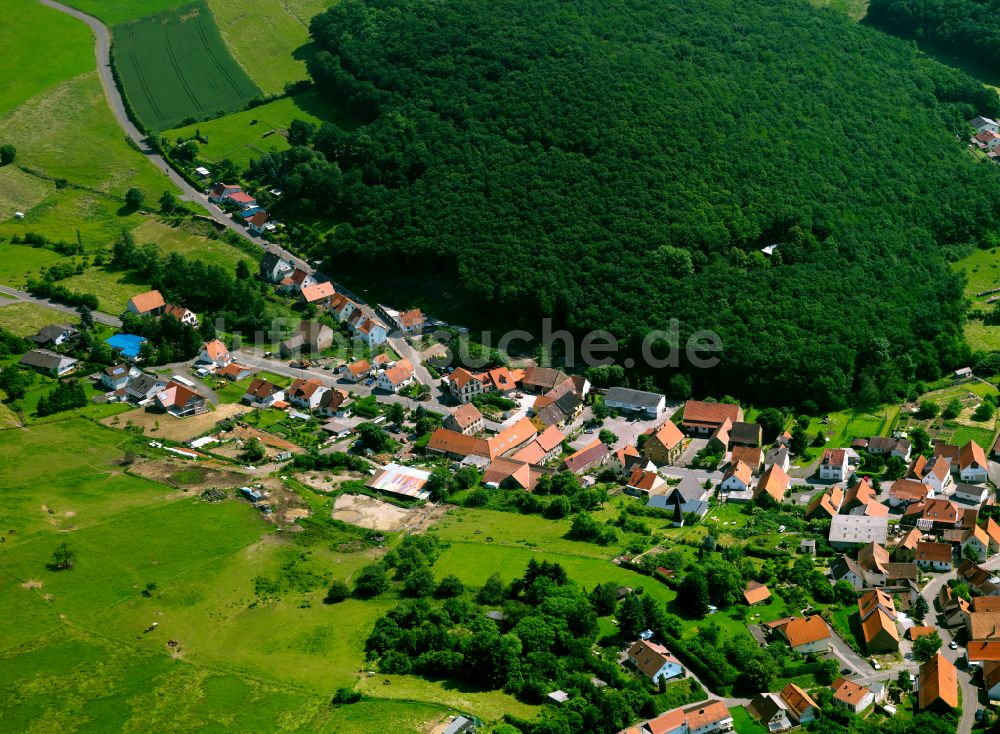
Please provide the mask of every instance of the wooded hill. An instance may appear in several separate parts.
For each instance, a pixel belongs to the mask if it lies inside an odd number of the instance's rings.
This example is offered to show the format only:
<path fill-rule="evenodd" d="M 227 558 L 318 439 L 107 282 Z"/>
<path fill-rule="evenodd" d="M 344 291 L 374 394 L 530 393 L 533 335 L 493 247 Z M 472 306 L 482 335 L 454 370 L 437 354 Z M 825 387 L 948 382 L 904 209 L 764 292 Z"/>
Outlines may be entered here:
<path fill-rule="evenodd" d="M 570 4 L 501 0 L 344 0 L 311 23 L 320 50 L 309 68 L 320 90 L 368 122 L 355 131 L 297 128 L 293 150 L 254 162 L 250 175 L 282 185 L 287 216 L 322 214 L 347 220 L 327 246 L 329 271 L 450 273 L 468 301 L 534 327 L 544 314 L 575 330 L 607 328 L 632 344 L 676 316 L 686 330 L 715 329 L 726 343 L 719 368 L 690 372 L 697 392 L 740 394 L 758 403 L 840 405 L 845 398 L 868 401 L 892 397 L 915 379 L 929 379 L 967 357 L 961 338 L 961 282 L 945 265 L 946 252 L 977 240 L 1000 214 L 996 169 L 976 163 L 964 149 L 965 118 L 998 112 L 997 97 L 963 74 L 921 57 L 905 43 L 798 0 L 708 0 L 693 5 L 681 0 L 582 0 Z M 768 258 L 759 249 L 780 242 L 777 254 Z M 672 373 L 652 375 L 665 386 Z"/>

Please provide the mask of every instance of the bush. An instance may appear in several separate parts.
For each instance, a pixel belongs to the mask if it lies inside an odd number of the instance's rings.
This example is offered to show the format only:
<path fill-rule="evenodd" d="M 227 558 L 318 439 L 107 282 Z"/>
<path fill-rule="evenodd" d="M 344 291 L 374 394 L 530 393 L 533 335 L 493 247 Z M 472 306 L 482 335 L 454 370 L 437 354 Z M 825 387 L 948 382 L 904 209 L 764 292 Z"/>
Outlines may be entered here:
<path fill-rule="evenodd" d="M 355 581 L 353 593 L 355 597 L 362 599 L 368 599 L 376 596 L 386 591 L 389 586 L 389 580 L 384 566 L 380 563 L 375 563 L 363 568 Z"/>
<path fill-rule="evenodd" d="M 358 702 L 362 699 L 362 694 L 358 691 L 345 687 L 341 687 L 336 690 L 331 700 L 331 704 L 336 706 L 352 704 Z"/>
<path fill-rule="evenodd" d="M 344 581 L 340 580 L 336 580 L 331 585 L 324 600 L 328 604 L 335 604 L 346 600 L 350 595 L 350 589 Z"/>

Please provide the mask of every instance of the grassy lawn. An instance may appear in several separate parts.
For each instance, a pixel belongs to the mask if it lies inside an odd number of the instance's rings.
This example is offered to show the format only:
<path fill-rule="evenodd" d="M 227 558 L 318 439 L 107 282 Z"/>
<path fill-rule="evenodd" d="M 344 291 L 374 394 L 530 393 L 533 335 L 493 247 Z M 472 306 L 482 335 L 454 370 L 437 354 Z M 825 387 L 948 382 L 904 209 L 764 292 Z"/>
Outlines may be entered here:
<path fill-rule="evenodd" d="M 979 320 L 969 320 L 964 327 L 964 331 L 965 339 L 973 349 L 988 351 L 993 351 L 1000 350 L 1000 325 L 988 325 Z"/>
<path fill-rule="evenodd" d="M 739 734 L 767 734 L 767 728 L 758 722 L 758 720 L 751 716 L 744 707 L 740 706 L 729 709 L 733 719 L 734 730 Z"/>
<path fill-rule="evenodd" d="M 167 131 L 164 135 L 171 139 L 192 137 L 198 131 L 209 140 L 208 145 L 200 145 L 201 156 L 211 161 L 217 161 L 228 158 L 239 166 L 246 166 L 251 158 L 258 158 L 265 153 L 278 152 L 290 148 L 284 134 L 292 120 L 301 119 L 318 125 L 325 121 L 335 122 L 343 127 L 352 128 L 352 122 L 315 91 L 308 91 L 274 101 L 246 111 L 238 112 L 212 120 Z"/>
<path fill-rule="evenodd" d="M 12 220 L 16 211 L 27 212 L 39 204 L 56 190 L 54 184 L 27 173 L 13 165 L 9 165 L 0 168 L 0 221 Z"/>
<path fill-rule="evenodd" d="M 36 276 L 40 274 L 41 269 L 61 260 L 61 256 L 50 250 L 20 245 L 0 244 L 0 283 L 13 287 L 22 287 L 29 276 Z"/>
<path fill-rule="evenodd" d="M 4 306 L 0 306 L 0 326 L 20 336 L 26 337 L 34 334 L 41 328 L 51 323 L 74 323 L 77 319 L 72 315 L 34 304 L 25 302 L 18 302 Z"/>
<path fill-rule="evenodd" d="M 244 252 L 221 239 L 214 239 L 190 230 L 198 228 L 196 223 L 188 223 L 182 226 L 172 226 L 154 219 L 147 219 L 133 231 L 137 244 L 155 243 L 164 254 L 177 253 L 191 259 L 195 259 L 233 270 L 240 260 L 246 260 L 252 271 L 256 271 L 256 261 Z"/>
<path fill-rule="evenodd" d="M 285 4 L 277 0 L 243 0 L 233 3 L 222 0 L 208 0 L 208 5 L 214 15 L 224 40 L 235 58 L 266 94 L 281 93 L 286 83 L 308 78 L 304 61 L 310 53 L 308 26 L 286 9 Z"/>
<path fill-rule="evenodd" d="M 98 298 L 101 311 L 113 314 L 119 314 L 125 310 L 126 303 L 132 296 L 149 290 L 149 284 L 136 281 L 133 275 L 127 272 L 110 270 L 102 267 L 90 267 L 82 274 L 72 276 L 60 282 L 72 291 L 95 294 Z"/>
<path fill-rule="evenodd" d="M 1000 254 L 994 249 L 976 249 L 973 253 L 959 261 L 952 263 L 953 270 L 965 272 L 967 279 L 965 292 L 968 297 L 980 302 L 984 301 L 989 296 L 977 297 L 977 293 L 996 288 L 1000 288 Z"/>
<path fill-rule="evenodd" d="M 0 78 L 5 79 L 0 91 L 0 117 L 48 87 L 93 69 L 94 65 L 93 43 L 89 29 L 82 23 L 56 10 L 43 6 L 34 0 L 7 0 L 4 5 L 5 21 L 0 27 L 0 48 L 5 49 L 0 59 Z M 46 63 L 38 63 L 42 58 Z"/>

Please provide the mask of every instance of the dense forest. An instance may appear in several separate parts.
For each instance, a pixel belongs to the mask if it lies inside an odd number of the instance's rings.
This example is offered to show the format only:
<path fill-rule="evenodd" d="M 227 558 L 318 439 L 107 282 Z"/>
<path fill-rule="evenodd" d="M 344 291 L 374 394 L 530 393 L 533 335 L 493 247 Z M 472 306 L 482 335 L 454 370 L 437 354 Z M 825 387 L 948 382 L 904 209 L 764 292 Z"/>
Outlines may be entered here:
<path fill-rule="evenodd" d="M 311 22 L 318 51 L 309 68 L 318 88 L 366 122 L 355 131 L 296 124 L 290 151 L 253 161 L 249 176 L 282 186 L 285 218 L 327 216 L 344 221 L 325 245 L 327 272 L 445 274 L 469 305 L 537 331 L 540 315 L 574 330 L 611 329 L 635 355 L 644 335 L 679 318 L 682 338 L 695 329 L 714 329 L 723 339 L 722 363 L 713 370 L 690 369 L 681 392 L 727 394 L 784 406 L 812 401 L 822 408 L 891 398 L 969 357 L 961 337 L 962 285 L 944 258 L 975 245 L 1000 216 L 996 169 L 975 163 L 963 150 L 966 118 L 1000 112 L 997 97 L 966 75 L 925 58 L 905 43 L 798 0 L 748 1 L 612 0 L 540 4 L 517 0 L 345 0 Z M 671 384 L 672 372 L 651 375 L 661 385 Z M 770 258 L 760 248 L 781 244 Z"/>
<path fill-rule="evenodd" d="M 871 0 L 866 17 L 867 21 L 887 31 L 908 37 L 928 40 L 964 57 L 976 61 L 993 69 L 1000 69 L 1000 29 L 995 22 L 993 13 L 1000 10 L 1000 3 L 996 0 L 949 0 L 945 3 L 938 0 Z"/>

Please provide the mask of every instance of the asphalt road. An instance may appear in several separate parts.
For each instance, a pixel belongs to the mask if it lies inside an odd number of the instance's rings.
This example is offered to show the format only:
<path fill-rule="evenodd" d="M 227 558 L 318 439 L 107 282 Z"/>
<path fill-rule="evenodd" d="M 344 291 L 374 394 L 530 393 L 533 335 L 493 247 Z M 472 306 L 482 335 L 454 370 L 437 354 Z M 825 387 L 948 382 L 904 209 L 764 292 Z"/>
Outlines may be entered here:
<path fill-rule="evenodd" d="M 46 299 L 34 296 L 28 293 L 10 288 L 6 286 L 0 286 L 0 293 L 17 301 L 32 303 L 66 313 L 71 314 L 78 319 L 79 315 L 74 307 Z M 95 311 L 91 313 L 95 321 L 100 323 L 118 328 L 123 324 L 119 318 L 102 312 Z"/>

